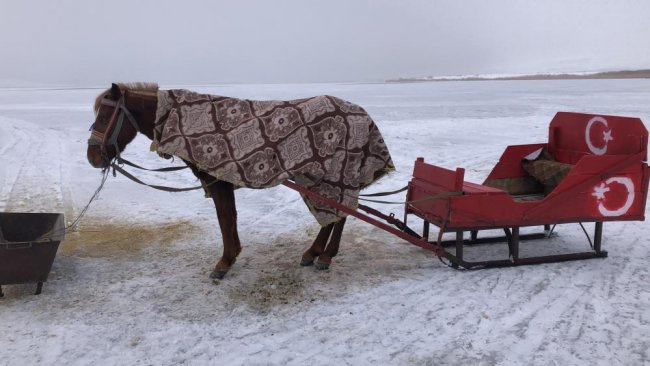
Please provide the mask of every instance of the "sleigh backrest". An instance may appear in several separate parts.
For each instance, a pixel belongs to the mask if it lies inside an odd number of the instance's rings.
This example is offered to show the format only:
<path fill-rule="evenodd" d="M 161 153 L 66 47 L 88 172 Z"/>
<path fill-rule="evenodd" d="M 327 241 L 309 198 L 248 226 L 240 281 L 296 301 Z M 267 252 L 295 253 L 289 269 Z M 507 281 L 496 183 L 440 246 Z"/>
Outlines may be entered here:
<path fill-rule="evenodd" d="M 558 112 L 550 123 L 548 149 L 552 157 L 559 162 L 571 164 L 576 164 L 579 159 L 586 155 L 628 155 L 642 152 L 645 160 L 647 159 L 648 132 L 639 118 L 587 114 L 563 112 Z"/>

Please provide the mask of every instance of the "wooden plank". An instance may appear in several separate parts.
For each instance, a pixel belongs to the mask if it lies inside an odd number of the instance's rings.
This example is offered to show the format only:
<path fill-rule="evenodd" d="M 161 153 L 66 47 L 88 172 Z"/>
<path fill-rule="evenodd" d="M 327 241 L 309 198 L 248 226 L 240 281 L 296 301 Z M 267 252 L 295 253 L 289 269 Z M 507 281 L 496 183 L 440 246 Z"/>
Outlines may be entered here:
<path fill-rule="evenodd" d="M 456 169 L 455 171 L 429 164 L 425 163 L 423 158 L 418 158 L 416 161 L 414 166 L 413 177 L 419 179 L 433 183 L 447 190 L 458 191 L 461 189 L 464 178 L 464 169 L 460 168 Z"/>

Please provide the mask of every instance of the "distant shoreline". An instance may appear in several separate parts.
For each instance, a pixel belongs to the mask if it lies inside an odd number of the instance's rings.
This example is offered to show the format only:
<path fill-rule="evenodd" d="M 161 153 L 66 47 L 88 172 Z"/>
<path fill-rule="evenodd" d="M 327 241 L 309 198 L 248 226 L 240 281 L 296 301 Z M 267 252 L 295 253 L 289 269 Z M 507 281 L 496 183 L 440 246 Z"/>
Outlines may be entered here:
<path fill-rule="evenodd" d="M 484 81 L 529 80 L 570 80 L 593 79 L 650 79 L 650 69 L 643 70 L 629 70 L 602 72 L 586 73 L 569 73 L 547 74 L 514 75 L 494 76 L 463 76 L 408 78 L 402 78 L 385 80 L 388 83 L 402 83 L 425 82 L 467 81 Z"/>
<path fill-rule="evenodd" d="M 643 69 L 641 70 L 626 70 L 602 72 L 551 73 L 541 74 L 482 75 L 472 75 L 413 77 L 393 79 L 389 79 L 384 81 L 362 81 L 332 82 L 282 83 L 250 83 L 216 82 L 213 84 L 174 83 L 170 84 L 164 84 L 165 87 L 213 87 L 231 85 L 276 85 L 299 84 L 352 84 L 405 83 L 439 82 L 458 81 L 513 81 L 521 80 L 525 81 L 546 80 L 577 80 L 600 79 L 650 79 L 650 69 Z M 66 90 L 102 90 L 106 87 L 96 86 L 48 85 L 46 84 L 40 85 L 34 82 L 24 85 L 17 83 L 12 86 L 12 82 L 6 83 L 9 85 L 3 85 L 3 80 L 0 80 L 0 90 L 5 91 Z"/>

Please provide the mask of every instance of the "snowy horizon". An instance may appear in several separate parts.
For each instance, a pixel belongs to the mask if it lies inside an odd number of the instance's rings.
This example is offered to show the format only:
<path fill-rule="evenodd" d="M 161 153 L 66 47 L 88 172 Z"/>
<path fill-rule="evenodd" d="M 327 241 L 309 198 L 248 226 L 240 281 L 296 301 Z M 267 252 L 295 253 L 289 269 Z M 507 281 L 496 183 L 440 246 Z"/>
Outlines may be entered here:
<path fill-rule="evenodd" d="M 503 73 L 481 74 L 438 75 L 430 76 L 421 75 L 411 76 L 402 76 L 392 79 L 380 80 L 358 81 L 351 80 L 347 81 L 327 82 L 296 82 L 292 83 L 274 82 L 261 83 L 251 82 L 242 82 L 238 83 L 234 82 L 222 83 L 221 82 L 192 84 L 184 83 L 158 83 L 163 87 L 169 88 L 178 87 L 205 87 L 223 85 L 290 85 L 313 84 L 354 84 L 377 83 L 387 83 L 404 80 L 405 81 L 460 81 L 478 79 L 487 81 L 514 78 L 537 77 L 542 78 L 550 76 L 578 76 L 587 77 L 605 73 L 649 71 L 650 69 L 642 68 L 633 68 L 629 69 L 603 69 L 584 71 L 546 71 L 523 73 Z M 110 84 L 103 85 L 95 84 L 81 85 L 57 84 L 38 82 L 30 82 L 23 80 L 0 80 L 0 89 L 106 89 Z M 149 80 L 115 80 L 111 82 L 124 82 L 147 81 Z"/>

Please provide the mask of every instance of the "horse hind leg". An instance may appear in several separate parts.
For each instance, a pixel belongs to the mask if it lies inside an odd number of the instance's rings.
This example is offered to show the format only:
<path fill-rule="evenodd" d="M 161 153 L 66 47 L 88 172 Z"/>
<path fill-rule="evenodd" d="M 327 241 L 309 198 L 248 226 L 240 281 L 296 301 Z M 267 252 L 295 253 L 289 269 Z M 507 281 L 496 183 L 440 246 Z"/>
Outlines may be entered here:
<path fill-rule="evenodd" d="M 322 254 L 325 250 L 326 245 L 335 224 L 331 224 L 321 228 L 317 236 L 312 245 L 308 250 L 303 253 L 302 258 L 300 264 L 302 266 L 310 266 L 314 264 L 314 260 Z"/>
<path fill-rule="evenodd" d="M 214 279 L 222 279 L 234 264 L 238 255 L 241 251 L 241 244 L 238 236 L 237 223 L 237 216 L 234 192 L 234 187 L 231 183 L 220 181 L 208 186 L 208 190 L 213 200 L 215 205 L 223 243 L 223 254 L 210 275 Z"/>
<path fill-rule="evenodd" d="M 328 269 L 332 261 L 332 258 L 336 256 L 338 252 L 343 230 L 345 224 L 346 218 L 342 218 L 341 220 L 335 223 L 331 237 L 327 246 L 323 253 L 319 256 L 315 263 L 315 267 L 320 270 L 324 270 Z"/>

